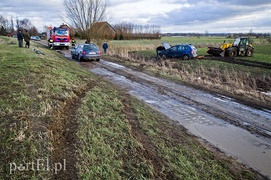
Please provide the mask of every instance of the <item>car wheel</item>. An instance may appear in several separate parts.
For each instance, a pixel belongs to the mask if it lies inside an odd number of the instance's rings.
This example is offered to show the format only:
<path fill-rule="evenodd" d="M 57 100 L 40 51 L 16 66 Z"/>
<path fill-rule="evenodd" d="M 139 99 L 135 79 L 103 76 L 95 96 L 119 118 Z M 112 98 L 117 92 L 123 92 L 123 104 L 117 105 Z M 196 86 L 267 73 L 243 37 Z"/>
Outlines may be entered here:
<path fill-rule="evenodd" d="M 78 55 L 78 61 L 80 62 L 82 58 L 81 57 L 79 53 Z"/>
<path fill-rule="evenodd" d="M 183 55 L 182 59 L 185 60 L 189 60 L 190 59 L 189 55 Z"/>
<path fill-rule="evenodd" d="M 164 59 L 167 59 L 167 55 L 165 54 L 161 54 L 160 57 L 160 58 Z"/>

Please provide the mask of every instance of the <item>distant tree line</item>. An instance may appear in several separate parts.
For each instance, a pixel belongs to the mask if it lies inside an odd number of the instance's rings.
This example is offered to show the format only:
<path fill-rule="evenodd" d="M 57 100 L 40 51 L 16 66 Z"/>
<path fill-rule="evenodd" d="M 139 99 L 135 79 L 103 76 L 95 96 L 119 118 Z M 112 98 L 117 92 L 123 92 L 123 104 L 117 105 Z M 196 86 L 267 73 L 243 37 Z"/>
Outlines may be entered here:
<path fill-rule="evenodd" d="M 154 25 L 139 25 L 127 22 L 124 22 L 114 25 L 113 26 L 116 31 L 115 40 L 123 40 L 144 39 L 159 39 L 161 38 L 160 31 L 160 26 Z"/>
<path fill-rule="evenodd" d="M 269 33 L 208 33 L 208 35 L 205 31 L 205 33 L 164 33 L 160 35 L 165 36 L 192 36 L 196 37 L 207 36 L 225 36 L 227 38 L 234 38 L 242 36 L 249 36 L 259 38 L 265 38 L 270 37 L 271 34 Z"/>
<path fill-rule="evenodd" d="M 6 35 L 4 36 L 8 35 L 6 34 L 15 35 L 19 29 L 24 30 L 24 29 L 28 30 L 29 34 L 32 35 L 37 35 L 39 34 L 37 28 L 34 26 L 32 24 L 30 20 L 25 18 L 26 19 L 19 20 L 18 18 L 15 20 L 12 18 L 9 20 L 3 16 L 1 14 L 0 16 L 0 35 Z"/>

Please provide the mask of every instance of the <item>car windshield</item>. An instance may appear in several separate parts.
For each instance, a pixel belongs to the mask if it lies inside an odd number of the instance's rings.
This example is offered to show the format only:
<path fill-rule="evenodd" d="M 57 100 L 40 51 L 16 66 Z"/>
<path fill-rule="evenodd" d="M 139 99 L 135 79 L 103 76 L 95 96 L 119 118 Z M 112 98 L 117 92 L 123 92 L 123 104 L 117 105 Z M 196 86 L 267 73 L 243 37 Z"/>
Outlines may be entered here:
<path fill-rule="evenodd" d="M 84 46 L 84 50 L 97 50 L 98 49 L 96 45 L 92 44 L 89 44 Z"/>
<path fill-rule="evenodd" d="M 55 33 L 55 35 L 62 36 L 67 36 L 68 35 L 68 31 L 66 30 L 56 30 Z"/>

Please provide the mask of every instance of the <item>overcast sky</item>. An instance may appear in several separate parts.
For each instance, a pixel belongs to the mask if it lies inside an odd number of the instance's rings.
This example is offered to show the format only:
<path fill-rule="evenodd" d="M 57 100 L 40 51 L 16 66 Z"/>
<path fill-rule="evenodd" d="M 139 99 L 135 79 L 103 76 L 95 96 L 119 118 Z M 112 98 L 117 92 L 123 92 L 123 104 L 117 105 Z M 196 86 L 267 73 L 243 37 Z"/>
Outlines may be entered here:
<path fill-rule="evenodd" d="M 136 0 L 106 0 L 110 4 L 109 9 L 108 22 L 112 24 L 120 23 L 124 21 L 142 25 L 148 24 L 153 25 L 160 25 L 162 33 L 171 32 L 184 32 L 205 33 L 206 31 L 210 33 L 222 32 L 229 33 L 242 32 L 246 33 L 252 31 L 258 33 L 271 33 L 271 0 Z M 62 22 L 58 15 L 59 13 L 64 14 L 62 0 L 0 0 L 0 15 L 4 16 L 5 18 L 10 19 L 11 17 L 21 19 L 27 18 L 31 21 L 33 25 L 37 27 L 39 31 L 43 30 L 44 25 L 59 26 Z"/>

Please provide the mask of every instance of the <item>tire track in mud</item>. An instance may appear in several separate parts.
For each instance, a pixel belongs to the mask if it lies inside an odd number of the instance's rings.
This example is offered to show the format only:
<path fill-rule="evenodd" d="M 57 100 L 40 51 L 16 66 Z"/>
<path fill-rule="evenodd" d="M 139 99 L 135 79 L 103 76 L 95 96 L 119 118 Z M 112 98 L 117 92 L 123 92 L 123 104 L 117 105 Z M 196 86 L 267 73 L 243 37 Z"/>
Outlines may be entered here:
<path fill-rule="evenodd" d="M 158 156 L 155 146 L 152 143 L 150 138 L 140 127 L 140 123 L 137 118 L 133 109 L 129 108 L 131 107 L 130 95 L 126 95 L 128 96 L 124 99 L 123 105 L 124 103 L 124 112 L 123 112 L 126 116 L 128 120 L 131 127 L 131 131 L 134 138 L 143 145 L 143 150 L 141 149 L 138 150 L 140 154 L 152 164 L 157 176 L 154 178 L 159 179 L 171 179 L 175 177 L 170 177 L 170 175 L 166 174 L 163 173 L 163 164 L 165 164 L 163 158 Z"/>
<path fill-rule="evenodd" d="M 228 63 L 237 64 L 245 66 L 255 67 L 267 69 L 271 69 L 271 63 L 262 62 L 253 60 L 248 60 L 238 57 L 240 58 L 233 57 L 235 58 L 225 57 L 220 57 L 216 56 L 206 55 L 205 58 L 207 60 L 219 61 Z M 204 60 L 203 58 L 202 60 Z"/>
<path fill-rule="evenodd" d="M 78 160 L 76 154 L 78 140 L 76 134 L 78 127 L 77 117 L 76 112 L 81 104 L 81 100 L 85 97 L 86 93 L 94 86 L 95 82 L 90 82 L 80 89 L 73 92 L 77 95 L 76 97 L 62 102 L 62 106 L 54 111 L 52 116 L 49 121 L 47 128 L 51 132 L 52 140 L 52 153 L 50 159 L 51 165 L 54 169 L 50 179 L 74 179 L 72 180 L 79 179 L 76 164 Z"/>

